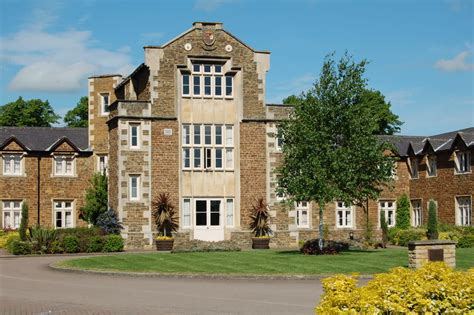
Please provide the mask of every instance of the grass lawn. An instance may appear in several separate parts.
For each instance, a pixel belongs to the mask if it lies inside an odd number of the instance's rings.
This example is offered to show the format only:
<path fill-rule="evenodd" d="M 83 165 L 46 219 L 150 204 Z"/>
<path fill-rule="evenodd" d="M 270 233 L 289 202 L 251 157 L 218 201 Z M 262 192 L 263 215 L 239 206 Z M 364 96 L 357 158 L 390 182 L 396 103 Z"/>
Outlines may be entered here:
<path fill-rule="evenodd" d="M 257 251 L 197 253 L 181 253 L 175 254 L 163 253 L 125 254 L 109 256 L 99 256 L 61 261 L 60 266 L 83 269 L 96 270 L 135 272 L 179 273 L 202 274 L 210 273 L 214 274 L 259 275 L 320 275 L 336 273 L 345 273 L 358 272 L 365 274 L 384 272 L 393 267 L 400 266 L 407 266 L 408 255 L 406 249 L 381 249 L 370 251 L 351 251 L 332 256 L 305 256 L 296 251 L 269 250 Z M 466 269 L 474 266 L 474 248 L 457 250 L 457 266 L 461 269 Z"/>

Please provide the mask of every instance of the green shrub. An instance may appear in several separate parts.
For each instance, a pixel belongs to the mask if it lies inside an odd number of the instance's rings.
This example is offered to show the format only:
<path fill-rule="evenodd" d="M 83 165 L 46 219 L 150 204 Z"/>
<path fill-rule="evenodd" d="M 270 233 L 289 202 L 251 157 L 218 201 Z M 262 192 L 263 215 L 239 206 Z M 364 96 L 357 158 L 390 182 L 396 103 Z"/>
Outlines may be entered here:
<path fill-rule="evenodd" d="M 474 267 L 467 272 L 455 271 L 442 262 L 424 264 L 422 268 L 415 270 L 401 267 L 393 268 L 387 273 L 378 274 L 364 286 L 357 286 L 357 276 L 339 275 L 322 280 L 324 293 L 315 311 L 319 314 L 446 314 L 472 314 L 474 302 Z"/>
<path fill-rule="evenodd" d="M 408 246 L 408 242 L 410 241 L 425 240 L 426 238 L 426 230 L 422 228 L 412 228 L 404 230 L 402 229 L 395 228 L 391 228 L 389 231 L 389 240 L 393 245 L 404 246 Z"/>
<path fill-rule="evenodd" d="M 101 252 L 103 248 L 104 244 L 104 238 L 100 236 L 94 236 L 89 239 L 88 249 L 87 247 L 87 252 Z"/>
<path fill-rule="evenodd" d="M 124 246 L 124 242 L 121 236 L 119 235 L 106 235 L 105 238 L 102 251 L 105 252 L 117 252 L 122 251 Z"/>
<path fill-rule="evenodd" d="M 14 255 L 27 255 L 32 253 L 33 247 L 32 248 L 32 243 L 27 241 L 21 241 L 18 236 L 18 239 L 16 239 L 9 243 L 8 248 L 7 248 L 10 253 Z"/>
<path fill-rule="evenodd" d="M 434 239 L 438 239 L 438 227 L 437 212 L 437 208 L 436 204 L 434 200 L 430 200 L 429 203 L 428 216 L 427 237 L 427 238 L 431 240 Z"/>
<path fill-rule="evenodd" d="M 388 227 L 387 222 L 385 218 L 385 212 L 383 211 L 381 211 L 380 216 L 380 222 L 382 233 L 382 244 L 385 249 L 387 242 L 388 244 Z"/>
<path fill-rule="evenodd" d="M 403 194 L 397 201 L 396 222 L 396 227 L 402 229 L 406 229 L 410 228 L 410 203 L 407 195 Z"/>
<path fill-rule="evenodd" d="M 9 243 L 9 240 L 12 241 L 15 239 L 19 239 L 19 233 L 15 231 L 8 231 L 0 230 L 0 248 L 7 248 L 7 244 Z"/>
<path fill-rule="evenodd" d="M 457 247 L 462 248 L 470 248 L 474 247 L 474 235 L 467 235 L 463 236 L 458 240 Z"/>
<path fill-rule="evenodd" d="M 97 236 L 102 236 L 104 233 L 100 228 L 96 227 L 89 228 L 85 227 L 78 227 L 72 228 L 62 229 L 58 230 L 60 240 L 63 240 L 65 236 L 74 236 L 78 238 L 79 242 L 79 252 L 87 252 L 91 238 Z"/>
<path fill-rule="evenodd" d="M 49 253 L 51 250 L 51 243 L 58 239 L 57 234 L 57 230 L 51 229 L 43 228 L 39 226 L 29 228 L 29 233 L 28 240 L 32 243 L 33 247 L 33 251 L 37 253 Z"/>
<path fill-rule="evenodd" d="M 63 239 L 62 241 L 64 250 L 67 253 L 76 253 L 80 251 L 80 246 L 78 237 L 73 235 L 66 235 Z"/>
<path fill-rule="evenodd" d="M 230 241 L 230 240 L 214 242 L 209 242 L 198 240 L 192 240 L 183 243 L 175 245 L 171 253 L 190 252 L 205 252 L 228 251 L 240 251 L 241 249 L 235 241 Z"/>
<path fill-rule="evenodd" d="M 20 240 L 25 241 L 27 240 L 28 218 L 28 206 L 26 202 L 22 202 L 21 217 L 22 215 L 19 229 Z"/>
<path fill-rule="evenodd" d="M 62 242 L 60 240 L 56 240 L 52 242 L 51 245 L 49 253 L 54 254 L 59 254 L 64 253 L 64 248 Z"/>

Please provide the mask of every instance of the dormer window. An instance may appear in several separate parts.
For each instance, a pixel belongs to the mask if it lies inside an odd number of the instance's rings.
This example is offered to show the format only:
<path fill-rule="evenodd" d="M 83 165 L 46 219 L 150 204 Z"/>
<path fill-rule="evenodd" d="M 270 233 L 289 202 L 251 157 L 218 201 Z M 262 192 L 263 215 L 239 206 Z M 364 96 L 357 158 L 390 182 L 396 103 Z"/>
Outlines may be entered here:
<path fill-rule="evenodd" d="M 459 151 L 461 152 L 456 152 L 455 165 L 456 163 L 456 173 L 460 174 L 465 173 L 469 173 L 470 171 L 470 152 L 466 151 Z"/>
<path fill-rule="evenodd" d="M 55 156 L 54 159 L 54 175 L 57 176 L 73 176 L 74 174 L 74 163 L 75 161 L 74 156 Z"/>
<path fill-rule="evenodd" d="M 191 74 L 183 72 L 182 75 L 182 96 L 189 97 L 219 98 L 223 98 L 225 93 L 226 98 L 233 98 L 233 75 L 228 74 L 224 76 L 222 64 L 202 63 L 193 63 Z"/>
<path fill-rule="evenodd" d="M 429 156 L 427 160 L 427 176 L 429 177 L 433 177 L 437 176 L 437 164 L 436 157 L 434 156 Z"/>
<path fill-rule="evenodd" d="M 12 176 L 18 176 L 22 175 L 22 155 L 20 154 L 8 154 L 3 156 L 3 175 Z"/>

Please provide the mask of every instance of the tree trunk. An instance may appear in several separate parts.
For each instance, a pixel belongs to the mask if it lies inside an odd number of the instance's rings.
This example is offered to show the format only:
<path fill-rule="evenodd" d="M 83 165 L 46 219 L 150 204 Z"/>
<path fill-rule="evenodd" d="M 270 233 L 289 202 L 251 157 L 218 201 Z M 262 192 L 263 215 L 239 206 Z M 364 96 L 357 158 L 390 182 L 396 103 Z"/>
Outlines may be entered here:
<path fill-rule="evenodd" d="M 324 205 L 321 205 L 320 203 L 319 216 L 319 248 L 322 252 L 323 246 L 323 215 Z"/>

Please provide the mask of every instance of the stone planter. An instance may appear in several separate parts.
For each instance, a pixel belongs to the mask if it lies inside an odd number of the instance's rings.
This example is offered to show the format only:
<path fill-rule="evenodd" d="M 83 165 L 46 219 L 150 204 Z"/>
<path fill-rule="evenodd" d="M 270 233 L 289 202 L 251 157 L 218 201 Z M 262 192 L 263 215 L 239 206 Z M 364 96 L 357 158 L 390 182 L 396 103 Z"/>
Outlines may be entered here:
<path fill-rule="evenodd" d="M 252 238 L 252 248 L 255 249 L 269 249 L 270 238 Z"/>
<path fill-rule="evenodd" d="M 409 268 L 419 268 L 423 265 L 428 262 L 440 261 L 444 262 L 449 266 L 454 268 L 456 266 L 455 255 L 455 250 L 456 242 L 449 240 L 426 240 L 422 241 L 410 241 L 408 244 Z"/>
<path fill-rule="evenodd" d="M 174 239 L 170 239 L 172 240 L 156 240 L 156 247 L 158 251 L 170 251 L 173 249 Z"/>

